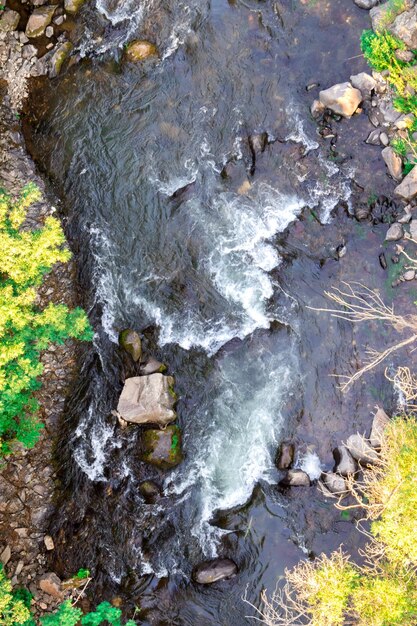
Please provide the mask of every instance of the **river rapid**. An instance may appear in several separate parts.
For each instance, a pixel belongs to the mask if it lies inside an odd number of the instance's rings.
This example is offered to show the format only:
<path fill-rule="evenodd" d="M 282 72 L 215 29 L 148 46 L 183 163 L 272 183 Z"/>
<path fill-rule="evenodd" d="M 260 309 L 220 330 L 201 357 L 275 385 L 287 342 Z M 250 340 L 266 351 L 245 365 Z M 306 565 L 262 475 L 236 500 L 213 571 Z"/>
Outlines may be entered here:
<path fill-rule="evenodd" d="M 82 355 L 80 376 L 68 404 L 57 454 L 62 486 L 50 533 L 57 537 L 54 570 L 69 575 L 81 567 L 91 568 L 99 597 L 121 595 L 131 614 L 134 604 L 143 609 L 135 616 L 140 624 L 243 626 L 254 611 L 241 600 L 244 593 L 257 606 L 262 588 L 273 589 L 280 574 L 300 558 L 344 544 L 353 549 L 357 542 L 353 520 L 344 518 L 314 488 L 283 492 L 277 486 L 280 476 L 274 465 L 275 450 L 285 437 L 298 441 L 299 465 L 307 463 L 312 476 L 333 465 L 332 448 L 352 431 L 367 429 L 375 402 L 384 401 L 389 410 L 395 402 L 380 370 L 343 397 L 330 374 L 357 369 L 369 340 L 383 345 L 387 338 L 381 328 L 356 329 L 306 307 L 325 307 L 324 290 L 345 280 L 359 280 L 392 298 L 388 278 L 377 262 L 386 228 L 377 221 L 360 225 L 351 215 L 361 188 L 361 200 L 390 190 L 376 147 L 358 148 L 368 126 L 360 117 L 341 123 L 339 154 L 333 160 L 308 111 L 319 89 L 305 90 L 313 82 L 326 87 L 366 68 L 358 46 L 359 32 L 368 26 L 368 15 L 349 0 L 180 2 L 99 0 L 81 14 L 77 44 L 82 61 L 56 80 L 35 86 L 24 122 L 28 148 L 60 199 L 65 228 L 78 262 L 80 286 L 96 332 L 94 343 Z M 143 332 L 145 351 L 163 361 L 175 377 L 185 461 L 165 475 L 139 461 L 139 429 L 121 430 L 112 414 L 125 377 L 135 373 L 116 345 L 119 330 L 130 327 Z M 218 555 L 234 558 L 240 569 L 237 578 L 204 588 L 189 581 L 192 568 L 202 560 Z M 131 37 L 149 38 L 157 44 L 161 58 L 134 65 L 123 62 L 122 47 Z M 143 478 L 158 480 L 164 495 L 156 505 L 145 504 L 137 488 Z M 264 133 L 265 151 L 253 149 L 249 137 Z M 345 245 L 348 253 L 340 260 L 337 250 Z"/>

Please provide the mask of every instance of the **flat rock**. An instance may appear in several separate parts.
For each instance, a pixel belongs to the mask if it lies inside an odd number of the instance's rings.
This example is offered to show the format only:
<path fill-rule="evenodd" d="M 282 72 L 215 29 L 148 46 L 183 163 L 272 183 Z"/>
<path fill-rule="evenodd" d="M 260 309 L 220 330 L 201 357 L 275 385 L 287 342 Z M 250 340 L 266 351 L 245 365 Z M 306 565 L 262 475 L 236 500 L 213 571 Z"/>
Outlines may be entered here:
<path fill-rule="evenodd" d="M 150 429 L 145 431 L 142 436 L 142 440 L 143 452 L 140 458 L 145 462 L 154 465 L 160 469 L 165 470 L 173 468 L 181 462 L 183 458 L 181 447 L 181 432 L 177 425 L 167 427 L 163 430 Z"/>
<path fill-rule="evenodd" d="M 16 30 L 18 26 L 20 20 L 20 16 L 18 12 L 10 9 L 6 9 L 3 13 L 0 19 L 0 31 L 5 32 L 10 32 Z"/>
<path fill-rule="evenodd" d="M 70 54 L 73 48 L 73 44 L 69 40 L 58 45 L 55 50 L 51 58 L 50 63 L 50 68 L 49 73 L 51 77 L 56 77 L 61 71 L 63 64 Z"/>
<path fill-rule="evenodd" d="M 404 12 L 397 16 L 393 23 L 389 28 L 390 33 L 405 43 L 408 48 L 413 49 L 417 48 L 417 6 L 415 6 L 410 10 Z"/>
<path fill-rule="evenodd" d="M 125 51 L 125 57 L 128 61 L 135 62 L 141 61 L 151 57 L 158 57 L 159 55 L 157 47 L 153 44 L 147 41 L 141 40 L 135 40 L 129 43 Z"/>
<path fill-rule="evenodd" d="M 357 433 L 350 436 L 346 442 L 346 446 L 353 458 L 363 465 L 375 463 L 379 459 L 378 455 L 368 442 L 363 436 Z"/>
<path fill-rule="evenodd" d="M 5 567 L 9 561 L 11 557 L 11 549 L 9 545 L 7 545 L 3 550 L 1 554 L 0 555 L 0 561 Z"/>
<path fill-rule="evenodd" d="M 118 402 L 117 411 L 124 420 L 133 423 L 139 424 L 152 423 L 161 426 L 165 426 L 176 419 L 176 414 L 173 408 L 176 401 L 176 396 L 173 390 L 174 380 L 173 376 L 164 376 L 160 373 L 156 373 L 151 375 L 134 377 L 126 379 L 123 389 Z"/>
<path fill-rule="evenodd" d="M 280 444 L 277 454 L 276 461 L 276 465 L 278 469 L 282 470 L 290 468 L 293 462 L 294 458 L 295 451 L 295 447 L 293 443 L 285 441 Z"/>
<path fill-rule="evenodd" d="M 236 576 L 238 569 L 236 563 L 230 559 L 218 558 L 202 563 L 193 570 L 192 578 L 199 584 L 211 584 L 220 580 L 227 579 Z"/>
<path fill-rule="evenodd" d="M 393 223 L 389 228 L 386 234 L 385 241 L 396 241 L 401 239 L 404 235 L 404 229 L 402 225 L 398 223 Z"/>
<path fill-rule="evenodd" d="M 39 37 L 43 35 L 45 31 L 47 26 L 51 23 L 54 13 L 57 7 L 55 6 L 49 6 L 45 5 L 40 7 L 35 8 L 33 12 L 30 16 L 26 28 L 25 33 L 27 37 L 31 38 L 35 38 Z"/>
<path fill-rule="evenodd" d="M 351 117 L 356 110 L 363 99 L 361 92 L 353 87 L 349 82 L 337 84 L 325 90 L 319 92 L 319 101 L 327 108 L 347 118 Z"/>
<path fill-rule="evenodd" d="M 401 180 L 402 176 L 402 159 L 392 148 L 388 146 L 382 150 L 381 154 L 386 165 L 389 173 L 392 178 L 397 181 Z"/>
<path fill-rule="evenodd" d="M 302 470 L 298 469 L 289 469 L 285 476 L 280 482 L 281 485 L 290 487 L 303 486 L 310 486 L 310 479 L 307 473 Z"/>
<path fill-rule="evenodd" d="M 370 145 L 380 145 L 381 143 L 380 139 L 381 131 L 378 129 L 373 129 L 369 134 L 365 142 L 366 143 Z"/>
<path fill-rule="evenodd" d="M 61 598 L 62 596 L 61 580 L 59 578 L 55 573 L 51 572 L 43 575 L 39 580 L 39 586 L 41 590 L 53 597 L 57 598 Z"/>
<path fill-rule="evenodd" d="M 353 87 L 360 90 L 364 98 L 369 97 L 371 93 L 376 87 L 376 80 L 370 75 L 365 72 L 360 73 L 355 75 L 350 76 L 350 81 Z"/>
<path fill-rule="evenodd" d="M 346 484 L 345 479 L 341 475 L 331 472 L 330 472 L 323 475 L 323 480 L 327 488 L 331 493 L 336 494 L 342 494 L 346 492 Z"/>
<path fill-rule="evenodd" d="M 390 418 L 386 413 L 383 408 L 378 407 L 377 411 L 373 419 L 370 437 L 370 442 L 373 447 L 378 449 L 381 447 L 382 437 L 385 429 L 390 422 Z"/>
<path fill-rule="evenodd" d="M 417 194 L 417 167 L 414 167 L 404 178 L 400 184 L 395 188 L 394 193 L 402 198 L 407 201 L 413 199 Z"/>
<path fill-rule="evenodd" d="M 55 547 L 53 539 L 50 535 L 45 535 L 44 540 L 44 542 L 45 546 L 48 551 L 54 550 Z"/>
<path fill-rule="evenodd" d="M 343 444 L 334 449 L 333 454 L 336 464 L 333 471 L 343 476 L 351 475 L 356 473 L 358 469 L 357 463 L 348 450 Z"/>
<path fill-rule="evenodd" d="M 354 3 L 360 8 L 368 10 L 372 9 L 373 7 L 377 5 L 380 0 L 354 0 Z"/>

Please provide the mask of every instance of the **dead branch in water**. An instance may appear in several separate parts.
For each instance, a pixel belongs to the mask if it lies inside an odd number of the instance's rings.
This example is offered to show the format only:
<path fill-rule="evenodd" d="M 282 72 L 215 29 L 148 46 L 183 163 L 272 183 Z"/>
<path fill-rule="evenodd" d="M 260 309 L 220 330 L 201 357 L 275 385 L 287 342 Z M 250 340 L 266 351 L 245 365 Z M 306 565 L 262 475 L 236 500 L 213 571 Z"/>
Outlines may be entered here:
<path fill-rule="evenodd" d="M 336 304 L 338 308 L 323 308 L 307 307 L 318 312 L 328 312 L 334 317 L 356 323 L 372 321 L 380 321 L 390 326 L 400 334 L 406 331 L 413 332 L 408 338 L 395 343 L 384 351 L 380 352 L 373 350 L 368 351 L 369 362 L 352 375 L 337 375 L 337 377 L 345 380 L 340 384 L 340 388 L 344 393 L 351 384 L 373 369 L 393 353 L 402 348 L 417 341 L 417 315 L 400 316 L 395 313 L 393 306 L 387 306 L 376 291 L 369 288 L 358 282 L 350 283 L 343 282 L 344 289 L 335 288 L 331 291 L 324 292 L 327 297 Z"/>

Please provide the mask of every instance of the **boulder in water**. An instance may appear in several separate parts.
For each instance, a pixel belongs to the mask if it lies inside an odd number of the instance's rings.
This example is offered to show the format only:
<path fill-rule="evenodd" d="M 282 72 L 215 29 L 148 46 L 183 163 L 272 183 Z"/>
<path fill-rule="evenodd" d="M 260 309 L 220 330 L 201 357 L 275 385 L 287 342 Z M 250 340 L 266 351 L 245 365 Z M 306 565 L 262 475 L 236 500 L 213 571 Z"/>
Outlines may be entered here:
<path fill-rule="evenodd" d="M 302 470 L 298 469 L 292 469 L 287 472 L 285 476 L 280 483 L 283 486 L 287 487 L 310 486 L 310 479 L 307 473 Z"/>
<path fill-rule="evenodd" d="M 45 6 L 36 7 L 33 12 L 30 16 L 26 28 L 25 33 L 27 37 L 31 38 L 35 38 L 39 37 L 43 35 L 47 27 L 51 22 L 57 6 Z"/>
<path fill-rule="evenodd" d="M 200 584 L 211 584 L 220 580 L 232 578 L 237 574 L 238 569 L 236 564 L 233 560 L 225 558 L 217 558 L 203 563 L 196 567 L 193 572 L 193 579 Z"/>
<path fill-rule="evenodd" d="M 178 426 L 172 425 L 163 430 L 149 429 L 144 432 L 142 438 L 143 452 L 141 457 L 143 461 L 154 465 L 160 469 L 165 470 L 173 468 L 181 462 L 183 458 L 181 447 L 181 433 Z"/>
<path fill-rule="evenodd" d="M 119 343 L 123 349 L 127 351 L 132 357 L 135 362 L 139 361 L 141 357 L 142 353 L 142 348 L 141 339 L 139 335 L 135 330 L 127 329 L 120 332 L 119 337 Z"/>
<path fill-rule="evenodd" d="M 355 460 L 352 456 L 347 448 L 343 444 L 334 449 L 333 454 L 336 464 L 333 471 L 343 476 L 347 476 L 350 474 L 355 474 L 358 468 L 357 464 Z"/>
<path fill-rule="evenodd" d="M 295 447 L 293 443 L 287 441 L 283 441 L 280 445 L 276 459 L 276 464 L 278 469 L 282 470 L 290 468 L 292 464 L 294 459 Z"/>
<path fill-rule="evenodd" d="M 140 369 L 140 375 L 149 375 L 155 373 L 164 373 L 167 369 L 166 365 L 158 361 L 158 360 L 151 356 L 146 362 Z"/>
<path fill-rule="evenodd" d="M 158 372 L 152 375 L 127 378 L 118 402 L 117 411 L 121 418 L 128 422 L 139 424 L 152 423 L 163 427 L 176 419 L 176 414 L 173 408 L 176 401 L 176 395 L 173 389 L 175 379 L 171 376 L 164 376 Z"/>
<path fill-rule="evenodd" d="M 319 92 L 319 96 L 320 102 L 327 108 L 338 114 L 342 115 L 343 117 L 350 118 L 356 110 L 363 99 L 360 91 L 352 86 L 350 82 L 339 83 L 325 90 Z"/>
<path fill-rule="evenodd" d="M 146 480 L 139 484 L 139 491 L 144 498 L 147 503 L 153 503 L 161 496 L 161 491 L 158 485 L 154 481 L 150 480 Z"/>
<path fill-rule="evenodd" d="M 157 57 L 159 56 L 157 47 L 153 44 L 147 41 L 141 40 L 134 40 L 127 45 L 125 52 L 125 56 L 128 61 L 134 62 L 138 62 L 146 59 L 152 57 Z"/>
<path fill-rule="evenodd" d="M 323 475 L 323 480 L 327 488 L 331 493 L 340 495 L 346 492 L 346 483 L 344 478 L 339 474 L 334 473 L 330 472 Z"/>

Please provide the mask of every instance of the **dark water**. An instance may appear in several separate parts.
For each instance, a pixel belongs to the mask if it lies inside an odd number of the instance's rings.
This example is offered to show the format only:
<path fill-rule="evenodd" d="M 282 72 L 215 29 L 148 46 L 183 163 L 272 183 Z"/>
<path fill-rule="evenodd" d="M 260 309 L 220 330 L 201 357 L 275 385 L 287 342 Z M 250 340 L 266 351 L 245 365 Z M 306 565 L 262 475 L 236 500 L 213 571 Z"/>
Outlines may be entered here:
<path fill-rule="evenodd" d="M 243 593 L 257 606 L 262 588 L 272 589 L 283 570 L 308 554 L 358 542 L 353 520 L 346 520 L 313 489 L 281 493 L 273 457 L 281 439 L 292 436 L 299 444 L 299 461 L 329 469 L 332 465 L 332 448 L 355 429 L 366 430 L 374 404 L 384 401 L 389 409 L 395 402 L 380 370 L 343 397 L 329 375 L 358 368 L 368 341 L 387 342 L 386 332 L 380 327 L 357 329 L 305 307 L 325 305 L 323 291 L 342 280 L 360 280 L 391 298 L 390 281 L 377 262 L 386 228 L 379 223 L 360 225 L 350 216 L 355 202 L 390 191 L 383 169 L 372 171 L 379 161 L 379 149 L 369 146 L 352 151 L 368 130 L 364 116 L 341 123 L 337 159 L 328 159 L 328 147 L 320 143 L 308 107 L 317 92 L 304 89 L 312 81 L 328 86 L 366 68 L 358 50 L 359 32 L 368 25 L 367 16 L 348 0 L 298 2 L 126 3 L 99 1 L 98 10 L 86 9 L 80 49 L 86 59 L 58 80 L 35 89 L 25 126 L 30 149 L 62 199 L 65 227 L 79 261 L 80 281 L 96 332 L 95 345 L 85 352 L 79 383 L 70 400 L 59 450 L 63 493 L 51 530 L 57 539 L 56 570 L 69 574 L 81 566 L 92 569 L 100 595 L 118 595 L 142 607 L 139 623 L 241 626 L 253 610 L 242 601 Z M 136 429 L 121 431 L 112 416 L 125 375 L 134 374 L 115 344 L 119 330 L 130 327 L 143 331 L 145 349 L 167 363 L 177 382 L 179 423 L 184 435 L 185 463 L 164 476 L 139 462 L 140 434 Z M 191 568 L 203 559 L 218 554 L 233 557 L 241 568 L 237 578 L 202 589 L 190 582 Z M 152 38 L 160 48 L 162 60 L 133 66 L 123 62 L 119 46 L 132 35 Z M 165 492 L 158 505 L 145 505 L 137 489 L 144 477 L 158 480 Z M 265 132 L 269 142 L 264 152 L 253 153 L 248 137 Z M 336 249 L 345 243 L 347 255 L 339 260 Z M 221 170 L 229 162 L 229 178 Z"/>

